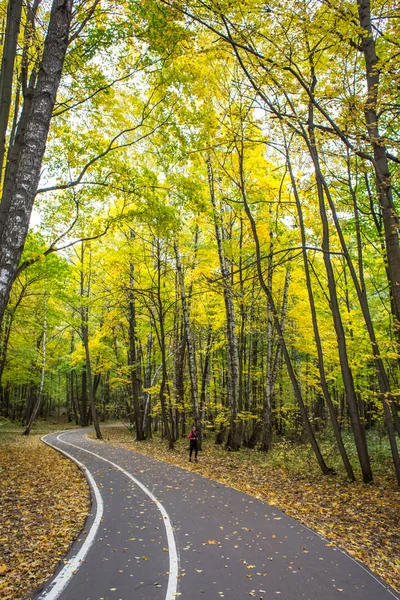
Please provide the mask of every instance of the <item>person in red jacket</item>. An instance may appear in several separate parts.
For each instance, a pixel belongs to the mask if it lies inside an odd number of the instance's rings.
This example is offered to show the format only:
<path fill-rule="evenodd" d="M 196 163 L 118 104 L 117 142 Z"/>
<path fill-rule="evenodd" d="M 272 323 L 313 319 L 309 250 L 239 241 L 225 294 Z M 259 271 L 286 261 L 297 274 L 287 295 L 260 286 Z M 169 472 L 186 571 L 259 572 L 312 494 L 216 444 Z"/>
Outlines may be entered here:
<path fill-rule="evenodd" d="M 197 430 L 195 426 L 193 426 L 191 431 L 188 436 L 189 442 L 190 440 L 190 449 L 189 460 L 191 463 L 192 459 L 192 454 L 194 450 L 195 452 L 195 462 L 198 462 L 197 456 L 198 454 L 198 434 Z"/>

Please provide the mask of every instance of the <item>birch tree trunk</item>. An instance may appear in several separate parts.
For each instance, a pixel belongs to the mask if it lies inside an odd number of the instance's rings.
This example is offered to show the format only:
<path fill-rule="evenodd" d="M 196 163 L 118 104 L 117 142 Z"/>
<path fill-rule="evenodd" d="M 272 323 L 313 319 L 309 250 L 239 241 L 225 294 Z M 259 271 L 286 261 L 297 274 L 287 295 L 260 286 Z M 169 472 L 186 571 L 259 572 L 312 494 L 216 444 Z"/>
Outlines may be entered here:
<path fill-rule="evenodd" d="M 39 388 L 38 393 L 37 400 L 31 414 L 27 425 L 24 431 L 24 435 L 29 435 L 32 425 L 36 418 L 40 408 L 42 400 L 45 377 L 46 359 L 47 330 L 47 303 L 46 290 L 44 290 L 43 300 L 44 310 L 43 328 L 42 349 L 41 379 Z"/>
<path fill-rule="evenodd" d="M 134 265 L 131 261 L 130 266 L 129 280 L 130 278 L 129 301 L 129 358 L 131 373 L 131 387 L 135 426 L 136 432 L 136 441 L 143 441 L 145 438 L 143 427 L 143 423 L 140 406 L 139 393 L 139 377 L 138 360 L 136 346 L 136 315 L 134 281 Z"/>
<path fill-rule="evenodd" d="M 191 386 L 192 406 L 194 423 L 197 429 L 199 437 L 199 445 L 201 450 L 202 431 L 201 430 L 201 418 L 199 409 L 198 394 L 197 369 L 191 326 L 190 327 L 189 313 L 186 296 L 184 281 L 184 277 L 181 262 L 178 243 L 175 241 L 174 246 L 178 279 L 183 317 L 183 321 L 188 354 L 188 361 L 190 382 Z"/>
<path fill-rule="evenodd" d="M 152 332 L 148 333 L 147 346 L 147 362 L 145 370 L 144 379 L 144 386 L 145 390 L 151 387 L 152 352 L 153 340 Z M 144 405 L 143 416 L 142 429 L 147 437 L 151 437 L 151 432 L 150 421 L 149 417 L 151 406 L 151 396 L 150 392 L 146 391 L 144 393 Z"/>
<path fill-rule="evenodd" d="M 260 450 L 264 452 L 268 452 L 272 441 L 272 404 L 281 358 L 281 345 L 279 342 L 276 349 L 275 360 L 273 360 L 272 349 L 273 351 L 272 342 L 273 316 L 271 307 L 269 305 L 268 326 L 268 330 L 271 337 L 271 345 L 268 341 L 267 375 L 263 413 L 263 433 L 261 443 Z M 288 301 L 288 297 L 290 278 L 290 271 L 287 270 L 285 278 L 280 324 L 283 333 L 284 331 Z M 271 276 L 271 285 L 272 283 L 272 274 Z M 272 264 L 271 271 L 272 273 Z"/>
<path fill-rule="evenodd" d="M 4 182 L 3 194 L 0 206 L 0 321 L 2 320 L 12 285 L 14 281 L 28 230 L 32 208 L 40 177 L 42 164 L 53 110 L 60 81 L 69 39 L 73 0 L 53 0 L 48 29 L 45 41 L 41 64 L 23 132 L 20 132 L 18 153 L 14 153 L 13 164 L 7 164 Z"/>
<path fill-rule="evenodd" d="M 226 444 L 226 447 L 234 451 L 239 450 L 241 444 L 240 431 L 238 425 L 239 375 L 239 360 L 233 292 L 230 277 L 230 272 L 229 263 L 225 255 L 223 244 L 223 233 L 218 212 L 214 187 L 214 179 L 211 161 L 209 157 L 207 163 L 209 187 L 211 200 L 213 208 L 215 230 L 222 278 L 227 327 L 227 366 L 228 374 L 227 381 L 228 403 L 230 410 L 230 428 Z"/>
<path fill-rule="evenodd" d="M 164 305 L 161 290 L 162 285 L 161 280 L 162 276 L 161 251 L 159 240 L 157 240 L 156 243 L 157 279 L 156 301 L 158 317 L 158 330 L 156 326 L 157 335 L 161 352 L 161 378 L 159 394 L 164 432 L 169 444 L 169 449 L 174 449 L 174 440 L 168 420 L 166 390 L 168 381 L 167 362 L 166 340 L 165 331 L 165 318 Z"/>

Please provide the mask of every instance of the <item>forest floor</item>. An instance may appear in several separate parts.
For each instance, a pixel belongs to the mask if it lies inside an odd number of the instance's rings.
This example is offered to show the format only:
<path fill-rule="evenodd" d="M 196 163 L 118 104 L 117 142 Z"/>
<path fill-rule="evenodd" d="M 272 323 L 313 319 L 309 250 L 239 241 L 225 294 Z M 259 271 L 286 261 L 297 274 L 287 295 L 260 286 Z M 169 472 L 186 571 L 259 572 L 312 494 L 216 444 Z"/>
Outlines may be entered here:
<path fill-rule="evenodd" d="M 22 429 L 3 432 L 0 422 L 0 597 L 4 600 L 26 600 L 31 597 L 35 589 L 48 579 L 67 552 L 72 542 L 82 530 L 90 505 L 89 489 L 85 478 L 76 465 L 39 441 L 42 435 L 50 432 L 48 427 L 39 433 L 37 425 L 34 433 L 27 437 L 21 435 Z"/>
<path fill-rule="evenodd" d="M 374 454 L 377 459 L 374 465 L 375 480 L 373 484 L 365 485 L 360 482 L 348 483 L 342 475 L 324 477 L 319 474 L 308 446 L 302 445 L 277 444 L 268 455 L 244 449 L 237 453 L 228 452 L 213 443 L 213 439 L 209 437 L 203 445 L 204 451 L 199 454 L 199 463 L 188 462 L 188 444 L 186 439 L 177 441 L 174 451 L 168 450 L 166 441 L 162 441 L 158 438 L 144 442 L 136 442 L 126 427 L 115 427 L 102 430 L 105 441 L 148 455 L 198 473 L 249 494 L 279 508 L 326 538 L 331 543 L 337 545 L 362 562 L 400 592 L 400 490 L 397 486 L 386 452 L 379 453 L 382 444 L 378 444 Z M 324 449 L 327 456 L 328 444 Z"/>

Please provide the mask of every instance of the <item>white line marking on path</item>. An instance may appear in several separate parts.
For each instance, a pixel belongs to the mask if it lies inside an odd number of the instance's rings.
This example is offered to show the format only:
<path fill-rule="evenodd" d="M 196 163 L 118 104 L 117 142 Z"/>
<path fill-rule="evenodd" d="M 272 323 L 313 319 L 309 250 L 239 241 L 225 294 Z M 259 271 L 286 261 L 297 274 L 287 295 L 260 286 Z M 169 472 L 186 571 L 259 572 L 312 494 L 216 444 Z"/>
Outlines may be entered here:
<path fill-rule="evenodd" d="M 93 543 L 101 522 L 104 507 L 102 498 L 98 487 L 92 475 L 85 465 L 84 465 L 71 455 L 63 450 L 47 441 L 44 435 L 41 439 L 44 443 L 58 451 L 73 461 L 81 468 L 89 482 L 95 496 L 97 508 L 95 518 L 88 534 L 78 553 L 70 559 L 63 569 L 59 573 L 52 582 L 52 586 L 50 590 L 39 596 L 38 600 L 56 600 L 65 588 L 85 557 Z"/>
<path fill-rule="evenodd" d="M 65 432 L 56 437 L 59 442 L 66 444 L 96 457 L 105 462 L 110 464 L 116 469 L 120 471 L 127 477 L 133 481 L 140 489 L 142 489 L 157 506 L 162 515 L 164 524 L 166 531 L 169 554 L 169 574 L 167 590 L 165 600 L 174 600 L 177 594 L 178 584 L 179 558 L 172 525 L 169 515 L 161 503 L 147 487 L 127 471 L 115 463 L 97 454 L 86 449 L 61 439 Z M 42 600 L 55 600 L 56 596 L 45 596 Z M 85 472 L 89 472 L 85 467 Z"/>

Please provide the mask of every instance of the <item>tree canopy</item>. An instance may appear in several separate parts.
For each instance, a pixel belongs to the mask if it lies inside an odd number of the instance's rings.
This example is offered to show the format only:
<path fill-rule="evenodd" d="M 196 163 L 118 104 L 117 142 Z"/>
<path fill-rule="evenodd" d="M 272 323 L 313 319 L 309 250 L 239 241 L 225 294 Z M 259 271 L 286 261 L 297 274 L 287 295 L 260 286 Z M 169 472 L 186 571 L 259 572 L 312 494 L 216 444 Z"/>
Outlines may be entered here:
<path fill-rule="evenodd" d="M 49 2 L 12 0 L 0 4 L 3 21 L 3 53 L 0 82 L 2 135 L 0 227 L 0 413 L 29 424 L 33 413 L 49 414 L 58 407 L 80 426 L 93 422 L 100 438 L 99 419 L 124 418 L 140 440 L 160 430 L 170 446 L 195 423 L 204 435 L 234 451 L 243 445 L 267 452 L 275 441 L 305 439 L 311 444 L 322 473 L 333 472 L 318 443 L 321 436 L 332 435 L 349 479 L 357 475 L 347 456 L 350 442 L 356 445 L 360 474 L 366 483 L 373 479 L 368 433 L 381 430 L 388 439 L 396 477 L 400 484 L 399 417 L 400 269 L 398 180 L 399 74 L 398 62 L 399 8 L 392 0 L 323 1 L 287 0 L 189 1 L 147 0 L 139 3 L 59 0 Z"/>

